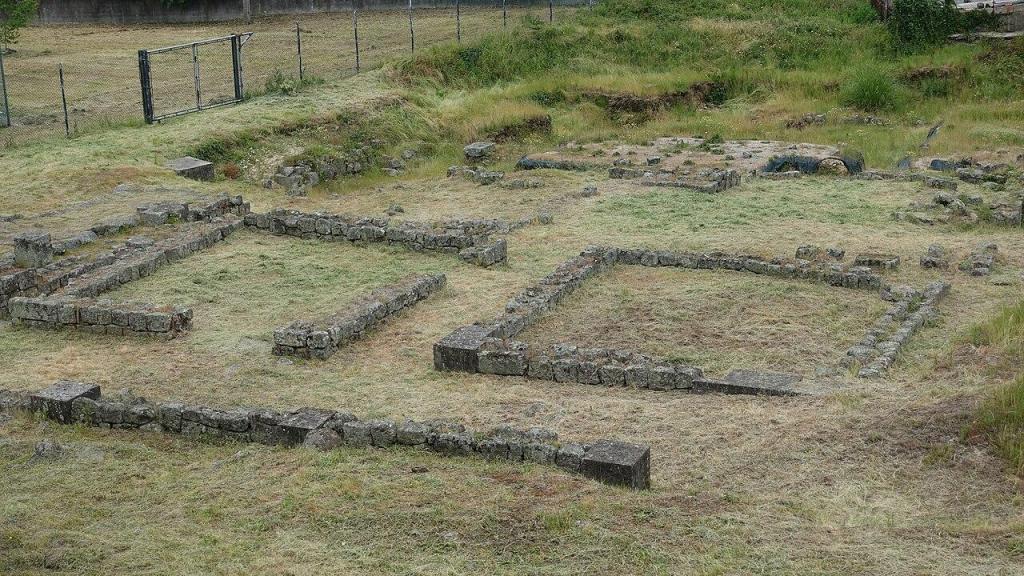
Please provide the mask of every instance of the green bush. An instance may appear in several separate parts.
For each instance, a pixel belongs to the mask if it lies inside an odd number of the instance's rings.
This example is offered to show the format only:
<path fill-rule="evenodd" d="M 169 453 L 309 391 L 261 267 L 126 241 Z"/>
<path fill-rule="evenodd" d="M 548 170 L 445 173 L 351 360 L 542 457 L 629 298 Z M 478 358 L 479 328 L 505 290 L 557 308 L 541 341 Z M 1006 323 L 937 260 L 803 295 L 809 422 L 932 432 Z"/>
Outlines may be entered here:
<path fill-rule="evenodd" d="M 912 51 L 944 43 L 951 34 L 966 32 L 990 25 L 993 21 L 994 16 L 982 10 L 966 12 L 960 11 L 952 0 L 895 0 L 888 24 L 889 29 L 894 39 L 897 49 L 904 51 Z"/>
<path fill-rule="evenodd" d="M 902 107 L 904 96 L 900 86 L 888 73 L 876 68 L 864 67 L 854 71 L 851 77 L 844 85 L 841 92 L 841 104 L 869 112 L 898 109 Z"/>

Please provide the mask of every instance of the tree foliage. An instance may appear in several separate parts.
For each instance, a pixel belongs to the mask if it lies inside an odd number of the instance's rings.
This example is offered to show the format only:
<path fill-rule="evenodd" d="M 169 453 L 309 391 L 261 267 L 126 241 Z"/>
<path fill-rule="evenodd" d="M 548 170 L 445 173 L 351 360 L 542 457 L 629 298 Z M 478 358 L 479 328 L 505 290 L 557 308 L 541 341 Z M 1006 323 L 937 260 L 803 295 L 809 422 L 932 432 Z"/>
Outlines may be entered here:
<path fill-rule="evenodd" d="M 20 29 L 26 25 L 35 17 L 38 6 L 38 0 L 0 0 L 0 48 L 16 41 Z"/>

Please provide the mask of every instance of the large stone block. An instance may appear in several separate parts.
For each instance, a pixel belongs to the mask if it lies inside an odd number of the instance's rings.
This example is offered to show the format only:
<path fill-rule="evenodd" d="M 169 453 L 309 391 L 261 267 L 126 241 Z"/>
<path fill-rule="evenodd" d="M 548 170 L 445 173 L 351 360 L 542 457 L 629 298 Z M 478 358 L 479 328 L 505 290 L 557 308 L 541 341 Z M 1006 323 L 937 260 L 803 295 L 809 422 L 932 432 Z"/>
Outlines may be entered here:
<path fill-rule="evenodd" d="M 214 180 L 214 165 L 210 162 L 187 156 L 179 158 L 175 159 L 167 163 L 167 167 L 174 171 L 178 175 L 194 180 L 209 181 Z"/>
<path fill-rule="evenodd" d="M 72 405 L 75 399 L 83 397 L 95 400 L 100 399 L 100 387 L 96 385 L 70 381 L 59 381 L 48 388 L 30 395 L 31 410 L 41 412 L 48 418 L 67 424 L 72 422 Z"/>
<path fill-rule="evenodd" d="M 693 392 L 717 392 L 729 394 L 749 394 L 779 396 L 800 394 L 793 386 L 802 380 L 801 375 L 775 372 L 746 370 L 733 370 L 721 381 L 706 380 L 702 378 L 693 381 Z"/>
<path fill-rule="evenodd" d="M 52 262 L 54 251 L 50 234 L 42 232 L 27 232 L 14 236 L 14 258 L 16 266 L 23 268 L 35 268 L 44 266 Z"/>
<path fill-rule="evenodd" d="M 583 457 L 579 471 L 585 476 L 608 484 L 628 487 L 635 490 L 650 488 L 650 447 L 615 441 L 601 440 L 594 444 Z"/>
<path fill-rule="evenodd" d="M 278 426 L 283 434 L 282 443 L 289 445 L 297 445 L 302 443 L 310 431 L 324 426 L 334 415 L 333 411 L 308 408 L 304 408 L 297 411 L 289 413 L 279 420 Z"/>
<path fill-rule="evenodd" d="M 479 353 L 483 340 L 489 336 L 490 329 L 476 325 L 470 325 L 459 328 L 433 345 L 434 369 L 445 371 L 461 371 L 474 373 L 478 371 Z"/>

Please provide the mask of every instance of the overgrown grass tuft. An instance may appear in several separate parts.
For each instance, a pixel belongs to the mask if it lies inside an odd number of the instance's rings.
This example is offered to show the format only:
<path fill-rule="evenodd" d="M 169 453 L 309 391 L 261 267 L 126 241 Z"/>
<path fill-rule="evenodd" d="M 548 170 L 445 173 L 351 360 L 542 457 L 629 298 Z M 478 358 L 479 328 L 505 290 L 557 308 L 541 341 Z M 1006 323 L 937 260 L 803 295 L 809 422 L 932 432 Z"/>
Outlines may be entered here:
<path fill-rule="evenodd" d="M 998 388 L 978 409 L 973 430 L 980 433 L 990 441 L 1001 456 L 1005 458 L 1016 473 L 1024 475 L 1024 372 L 1011 382 Z M 1001 351 L 1010 365 L 1018 367 L 1024 363 L 1024 302 L 1006 308 L 991 320 L 972 328 L 969 334 L 970 342 L 977 346 L 989 346 Z"/>
<path fill-rule="evenodd" d="M 876 67 L 865 66 L 855 70 L 843 87 L 841 97 L 842 104 L 865 111 L 874 112 L 892 110 L 898 110 L 903 107 L 904 97 L 901 88 L 894 79 L 892 75 Z"/>

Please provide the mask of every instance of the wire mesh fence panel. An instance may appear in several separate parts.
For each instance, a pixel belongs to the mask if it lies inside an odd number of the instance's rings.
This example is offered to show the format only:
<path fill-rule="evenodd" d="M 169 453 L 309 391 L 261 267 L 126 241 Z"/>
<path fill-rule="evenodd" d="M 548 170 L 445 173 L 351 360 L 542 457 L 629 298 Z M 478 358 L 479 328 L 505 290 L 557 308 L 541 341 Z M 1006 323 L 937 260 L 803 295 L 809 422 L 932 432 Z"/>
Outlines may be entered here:
<path fill-rule="evenodd" d="M 154 117 L 179 113 L 196 108 L 197 96 L 195 82 L 195 67 L 193 63 L 191 47 L 160 53 L 150 54 L 150 80 L 152 88 Z"/>
<path fill-rule="evenodd" d="M 349 76 L 355 73 L 355 45 L 352 21 L 342 16 L 328 20 L 305 16 L 298 21 L 300 34 L 295 41 L 296 49 L 301 38 L 303 77 L 306 81 L 319 79 L 333 80 Z"/>
<path fill-rule="evenodd" d="M 588 9 L 589 0 L 506 0 L 468 5 L 452 0 L 413 0 L 411 15 L 407 3 L 393 9 L 346 11 L 286 17 L 258 18 L 249 23 L 226 22 L 130 27 L 111 26 L 29 27 L 15 53 L 5 56 L 0 88 L 6 84 L 10 106 L 10 127 L 5 127 L 4 108 L 0 102 L 0 147 L 64 134 L 64 114 L 57 68 L 63 63 L 69 129 L 72 134 L 143 120 L 143 101 L 139 74 L 138 47 L 188 43 L 198 38 L 216 38 L 244 32 L 254 33 L 240 49 L 241 78 L 246 96 L 297 88 L 300 76 L 299 43 L 302 47 L 301 75 L 307 80 L 336 80 L 357 72 L 357 32 L 359 70 L 371 70 L 394 58 L 407 56 L 443 42 L 471 43 L 490 33 L 525 25 L 540 27 L 552 19 L 557 23 L 570 19 L 575 11 Z M 232 102 L 235 94 L 230 45 L 226 43 L 197 46 L 194 59 L 190 44 L 181 50 L 150 54 L 149 64 L 154 117 Z"/>
<path fill-rule="evenodd" d="M 239 101 L 242 97 L 241 91 L 240 48 L 242 39 L 247 36 L 234 35 L 195 42 L 188 44 L 139 52 L 140 80 L 142 84 L 143 106 L 148 122 Z"/>
<path fill-rule="evenodd" d="M 400 55 L 408 55 L 413 48 L 409 30 L 408 9 L 404 10 L 359 11 L 359 28 L 362 69 L 372 69 L 380 66 L 390 58 Z M 437 17 L 432 18 L 426 10 L 414 10 L 414 21 L 428 19 L 432 21 Z M 421 25 L 420 30 L 426 30 Z"/>

